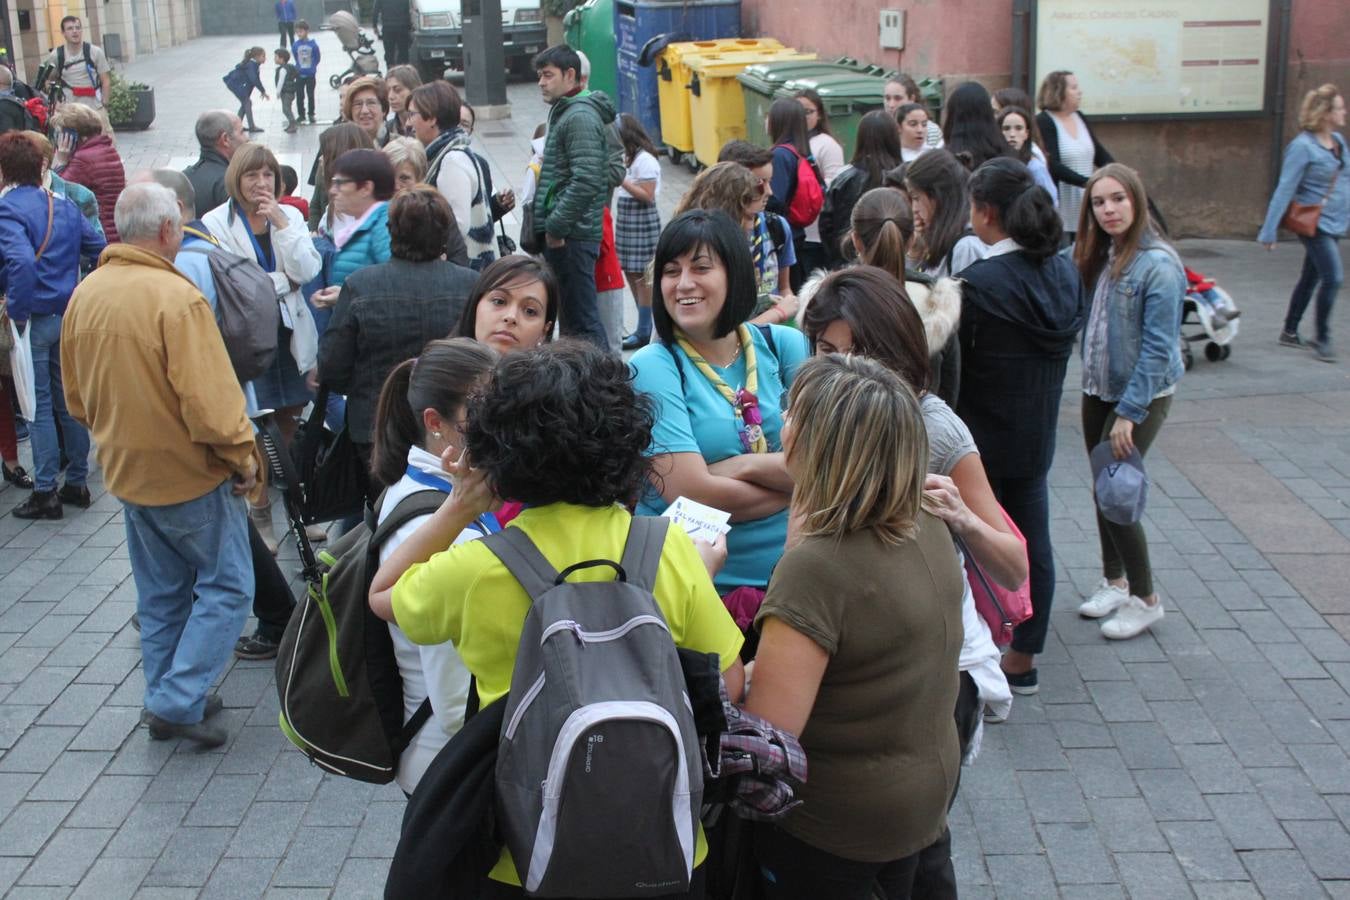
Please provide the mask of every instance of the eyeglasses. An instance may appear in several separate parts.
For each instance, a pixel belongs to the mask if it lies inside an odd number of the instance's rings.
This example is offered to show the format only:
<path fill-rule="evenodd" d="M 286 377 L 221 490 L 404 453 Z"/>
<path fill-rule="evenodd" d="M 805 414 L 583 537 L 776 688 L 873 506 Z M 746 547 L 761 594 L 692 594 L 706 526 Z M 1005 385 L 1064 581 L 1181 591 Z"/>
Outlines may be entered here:
<path fill-rule="evenodd" d="M 352 109 L 363 108 L 380 108 L 382 105 L 378 99 L 374 98 L 368 98 L 366 99 L 356 100 L 352 102 Z"/>
<path fill-rule="evenodd" d="M 356 179 L 335 176 L 330 179 L 330 184 L 334 187 L 340 187 L 343 185 L 356 183 Z"/>

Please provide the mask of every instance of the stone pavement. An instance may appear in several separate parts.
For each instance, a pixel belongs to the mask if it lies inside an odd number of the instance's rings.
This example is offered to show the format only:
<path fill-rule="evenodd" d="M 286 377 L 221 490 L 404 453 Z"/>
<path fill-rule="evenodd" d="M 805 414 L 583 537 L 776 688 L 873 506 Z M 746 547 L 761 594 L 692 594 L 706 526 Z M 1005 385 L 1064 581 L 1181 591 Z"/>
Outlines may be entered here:
<path fill-rule="evenodd" d="M 959 880 L 964 897 L 1169 898 L 1350 897 L 1350 599 L 1350 365 L 1327 366 L 1273 344 L 1283 306 L 1302 257 L 1295 244 L 1266 255 L 1252 243 L 1185 241 L 1180 249 L 1191 265 L 1218 278 L 1243 307 L 1242 333 L 1226 363 L 1195 362 L 1148 464 L 1155 483 L 1146 520 L 1167 617 L 1152 633 L 1127 643 L 1108 643 L 1073 608 L 1099 577 L 1097 545 L 1074 391 L 1066 391 L 1053 479 L 1053 527 L 1060 583 L 1039 696 L 1018 699 L 1008 724 L 987 728 L 984 753 L 965 774 L 952 822 Z M 23 523 L 7 514 L 22 497 L 14 489 L 0 490 L 0 893 L 15 897 L 379 897 L 399 827 L 404 798 L 393 785 L 379 789 L 323 775 L 289 746 L 276 727 L 277 702 L 270 663 L 234 663 L 220 684 L 232 741 L 215 753 L 150 740 L 136 722 L 143 688 L 136 634 L 128 623 L 136 602 L 117 503 L 95 479 L 95 506 L 53 523 Z M 129 169 L 192 154 L 195 112 L 228 100 L 219 79 L 249 42 L 211 37 L 128 66 L 130 75 L 156 85 L 160 119 L 150 132 L 118 137 Z M 516 119 L 480 123 L 479 138 L 502 183 L 517 183 L 542 106 L 530 85 L 511 86 Z M 266 138 L 279 150 L 312 159 L 318 128 L 285 137 L 277 103 L 259 105 Z M 668 213 L 690 176 L 667 163 L 661 206 Z M 336 96 L 323 88 L 320 108 L 332 118 Z M 340 56 L 331 35 L 322 36 L 329 61 Z"/>

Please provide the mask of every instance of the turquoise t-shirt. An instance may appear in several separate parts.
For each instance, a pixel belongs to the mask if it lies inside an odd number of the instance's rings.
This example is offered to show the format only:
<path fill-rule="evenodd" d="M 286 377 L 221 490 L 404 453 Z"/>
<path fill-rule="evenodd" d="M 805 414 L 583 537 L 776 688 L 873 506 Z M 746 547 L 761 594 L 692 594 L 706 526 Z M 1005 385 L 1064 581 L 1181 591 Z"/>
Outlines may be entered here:
<path fill-rule="evenodd" d="M 636 389 L 652 398 L 656 407 L 656 420 L 649 455 L 690 452 L 699 453 L 709 465 L 743 452 L 733 408 L 679 347 L 653 343 L 637 351 L 630 361 Z M 763 430 L 770 452 L 780 451 L 781 397 L 791 383 L 798 365 L 810 355 L 808 342 L 801 332 L 788 327 L 771 325 L 776 357 L 759 327 L 750 328 L 757 356 L 758 386 L 757 394 L 763 418 Z M 764 587 L 784 549 L 788 517 L 786 510 L 758 520 L 733 523 L 728 536 L 728 559 L 715 584 L 723 594 L 741 585 Z M 636 508 L 639 515 L 659 515 L 669 504 L 650 485 Z M 742 354 L 729 368 L 714 368 L 733 391 L 745 384 L 745 360 Z M 671 353 L 679 355 L 679 369 Z"/>

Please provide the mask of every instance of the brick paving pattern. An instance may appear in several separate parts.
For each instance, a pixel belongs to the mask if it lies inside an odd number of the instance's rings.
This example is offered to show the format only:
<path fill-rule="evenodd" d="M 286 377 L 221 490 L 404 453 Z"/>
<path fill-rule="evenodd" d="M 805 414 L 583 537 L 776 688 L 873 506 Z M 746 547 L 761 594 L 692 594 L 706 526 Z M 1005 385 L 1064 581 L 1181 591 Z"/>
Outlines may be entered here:
<path fill-rule="evenodd" d="M 1350 599 L 1350 367 L 1321 365 L 1273 342 L 1302 253 L 1287 243 L 1269 257 L 1253 243 L 1186 241 L 1180 246 L 1190 265 L 1217 277 L 1243 308 L 1242 334 L 1227 363 L 1195 362 L 1148 464 L 1154 484 L 1146 520 L 1166 616 L 1150 635 L 1110 644 L 1073 609 L 1099 578 L 1097 541 L 1077 420 L 1076 369 L 1069 375 L 1052 484 L 1053 529 L 1060 581 L 1038 697 L 1017 699 L 1010 721 L 987 729 L 982 757 L 965 772 L 952 820 L 958 877 L 964 898 L 1350 897 Z M 290 748 L 276 726 L 277 705 L 271 664 L 236 662 L 219 684 L 231 741 L 217 752 L 151 741 L 137 723 L 143 688 L 137 636 L 128 622 L 136 604 L 118 505 L 94 476 L 95 504 L 58 522 L 23 523 L 8 514 L 23 495 L 0 490 L 0 892 L 11 897 L 380 897 L 404 802 L 396 786 L 377 788 L 326 776 Z M 152 131 L 118 137 L 129 170 L 195 154 L 191 126 L 198 111 L 230 100 L 219 80 L 249 41 L 211 37 L 140 60 L 127 74 L 156 86 L 159 118 Z M 543 107 L 531 85 L 511 86 L 514 119 L 479 123 L 478 140 L 500 184 L 518 184 Z M 269 144 L 309 166 L 320 128 L 284 136 L 279 102 L 255 104 Z M 668 214 L 691 176 L 667 162 L 660 207 Z M 321 120 L 336 115 L 336 93 L 320 88 Z M 331 35 L 323 34 L 327 69 L 342 56 Z M 294 550 L 282 555 L 294 575 Z"/>

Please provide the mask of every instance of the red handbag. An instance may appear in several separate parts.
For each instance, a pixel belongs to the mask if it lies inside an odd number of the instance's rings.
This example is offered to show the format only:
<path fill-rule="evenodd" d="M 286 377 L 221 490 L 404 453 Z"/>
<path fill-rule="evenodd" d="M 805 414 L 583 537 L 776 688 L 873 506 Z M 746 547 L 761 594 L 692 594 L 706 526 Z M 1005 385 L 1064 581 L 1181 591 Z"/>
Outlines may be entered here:
<path fill-rule="evenodd" d="M 1029 577 L 1017 590 L 1008 590 L 990 579 L 976 561 L 965 542 L 958 536 L 954 536 L 964 558 L 965 568 L 977 611 L 989 627 L 995 644 L 1000 647 L 1007 647 L 1012 641 L 1014 628 L 1031 617 L 1033 613 Z M 1026 540 L 1015 523 L 1000 506 L 1004 520 L 1022 545 L 1024 559 L 1026 556 Z"/>

